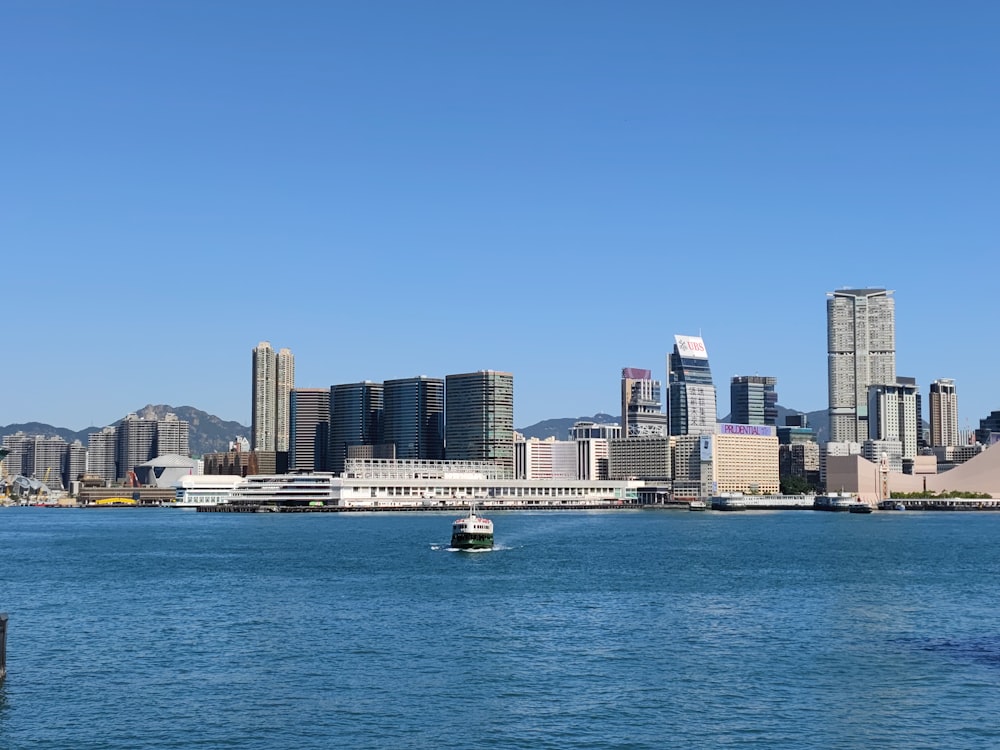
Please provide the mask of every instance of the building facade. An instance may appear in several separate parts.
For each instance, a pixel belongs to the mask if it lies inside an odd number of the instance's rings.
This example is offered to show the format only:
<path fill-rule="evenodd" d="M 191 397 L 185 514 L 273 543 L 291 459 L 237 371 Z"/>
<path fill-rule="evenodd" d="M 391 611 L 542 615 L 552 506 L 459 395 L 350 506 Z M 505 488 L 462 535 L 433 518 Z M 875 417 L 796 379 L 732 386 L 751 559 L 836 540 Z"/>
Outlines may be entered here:
<path fill-rule="evenodd" d="M 98 477 L 106 483 L 113 483 L 117 477 L 116 463 L 117 449 L 117 434 L 115 426 L 109 426 L 98 432 L 88 434 L 87 467 L 85 471 Z"/>
<path fill-rule="evenodd" d="M 515 479 L 550 480 L 575 480 L 577 475 L 576 441 L 557 440 L 553 436 L 545 439 L 533 438 L 526 438 L 515 432 Z"/>
<path fill-rule="evenodd" d="M 252 350 L 252 401 L 251 424 L 251 450 L 270 451 L 276 450 L 276 358 L 274 350 L 269 342 L 263 340 Z"/>
<path fill-rule="evenodd" d="M 626 480 L 633 479 L 658 482 L 669 482 L 672 477 L 670 437 L 666 436 L 645 436 L 609 440 L 608 446 L 608 478 L 614 480 Z"/>
<path fill-rule="evenodd" d="M 730 393 L 731 399 L 731 408 L 730 421 L 739 424 L 755 424 L 776 425 L 778 413 L 777 404 L 776 377 L 753 375 L 755 376 L 734 376 L 731 381 Z"/>
<path fill-rule="evenodd" d="M 937 447 L 956 446 L 960 444 L 957 404 L 957 394 L 954 379 L 937 379 L 931 383 L 929 395 L 930 423 L 930 447 Z"/>
<path fill-rule="evenodd" d="M 622 432 L 627 437 L 653 436 L 664 437 L 668 434 L 667 416 L 664 412 L 661 393 L 661 382 L 652 378 L 651 370 L 635 368 L 623 368 L 621 379 L 621 398 Z"/>
<path fill-rule="evenodd" d="M 293 388 L 289 398 L 290 434 L 288 463 L 291 471 L 328 471 L 328 459 L 331 392 L 329 388 Z"/>
<path fill-rule="evenodd" d="M 287 348 L 281 348 L 275 358 L 275 444 L 274 449 L 278 452 L 289 452 L 291 443 L 291 406 L 290 401 L 295 382 L 295 365 L 293 353 Z"/>
<path fill-rule="evenodd" d="M 356 383 L 333 385 L 330 392 L 330 437 L 329 458 L 330 470 L 338 474 L 343 472 L 348 454 L 348 448 L 352 446 L 368 446 L 372 448 L 383 445 L 383 417 L 384 391 L 383 384 L 370 381 Z"/>
<path fill-rule="evenodd" d="M 513 443 L 513 377 L 511 373 L 484 370 L 472 373 L 448 375 L 445 380 L 445 452 L 448 460 L 493 461 L 501 465 L 507 477 L 513 477 L 514 468 Z"/>
<path fill-rule="evenodd" d="M 884 289 L 847 289 L 828 293 L 827 306 L 830 442 L 862 442 L 868 438 L 868 390 L 871 385 L 896 384 L 894 320 L 894 299 L 891 292 Z"/>
<path fill-rule="evenodd" d="M 701 337 L 675 335 L 675 344 L 668 360 L 669 400 L 669 431 L 671 436 L 709 434 L 715 433 L 717 419 L 716 392 L 711 373 L 706 348 Z"/>
<path fill-rule="evenodd" d="M 419 376 L 411 378 L 387 380 L 384 384 L 383 441 L 393 445 L 396 458 L 403 460 L 444 460 L 444 401 L 445 381 L 440 378 Z"/>
<path fill-rule="evenodd" d="M 900 446 L 900 458 L 911 459 L 917 455 L 918 437 L 920 427 L 917 409 L 918 390 L 914 378 L 899 378 L 895 385 L 873 385 L 869 387 L 868 410 L 869 440 L 898 442 Z"/>

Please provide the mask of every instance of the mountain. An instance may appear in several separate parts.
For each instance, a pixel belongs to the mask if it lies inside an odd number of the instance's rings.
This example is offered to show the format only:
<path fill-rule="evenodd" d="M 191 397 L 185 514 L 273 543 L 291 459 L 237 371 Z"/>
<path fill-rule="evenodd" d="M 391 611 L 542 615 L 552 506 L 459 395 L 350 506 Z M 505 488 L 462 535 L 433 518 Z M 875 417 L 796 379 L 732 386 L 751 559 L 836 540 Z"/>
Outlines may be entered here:
<path fill-rule="evenodd" d="M 179 419 L 189 423 L 189 445 L 193 456 L 200 456 L 206 453 L 226 451 L 230 443 L 238 436 L 249 436 L 250 428 L 233 421 L 224 421 L 213 415 L 189 406 L 149 405 L 134 411 L 137 416 L 147 419 L 162 419 L 167 413 L 174 413 Z M 36 422 L 0 426 L 0 437 L 21 432 L 30 435 L 41 435 L 45 437 L 59 436 L 68 442 L 78 440 L 86 447 L 89 434 L 100 431 L 103 427 L 91 427 L 77 432 L 67 429 Z"/>

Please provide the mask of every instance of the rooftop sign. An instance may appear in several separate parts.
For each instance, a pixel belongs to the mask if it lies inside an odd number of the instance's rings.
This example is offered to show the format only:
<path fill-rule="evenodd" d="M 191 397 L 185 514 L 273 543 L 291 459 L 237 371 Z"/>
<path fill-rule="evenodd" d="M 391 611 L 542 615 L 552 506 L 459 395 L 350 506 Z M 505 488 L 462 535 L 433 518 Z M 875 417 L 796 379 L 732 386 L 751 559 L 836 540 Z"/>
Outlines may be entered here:
<path fill-rule="evenodd" d="M 770 425 L 750 425 L 726 423 L 721 423 L 718 425 L 720 434 L 735 435 L 744 435 L 774 437 L 775 433 L 775 427 Z"/>
<path fill-rule="evenodd" d="M 707 359 L 707 351 L 701 337 L 696 337 L 680 335 L 675 335 L 675 345 L 677 350 L 681 357 L 692 358 Z"/>

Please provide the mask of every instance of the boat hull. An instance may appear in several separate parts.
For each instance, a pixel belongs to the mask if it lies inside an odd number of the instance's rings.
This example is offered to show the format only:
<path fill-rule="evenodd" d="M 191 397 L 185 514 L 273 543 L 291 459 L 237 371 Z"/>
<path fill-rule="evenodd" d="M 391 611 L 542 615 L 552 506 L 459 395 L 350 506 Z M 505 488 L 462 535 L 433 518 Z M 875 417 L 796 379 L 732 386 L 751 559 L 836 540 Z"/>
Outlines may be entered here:
<path fill-rule="evenodd" d="M 474 549 L 491 549 L 494 545 L 493 534 L 483 534 L 453 533 L 451 541 L 451 547 L 457 549 L 463 550 Z"/>

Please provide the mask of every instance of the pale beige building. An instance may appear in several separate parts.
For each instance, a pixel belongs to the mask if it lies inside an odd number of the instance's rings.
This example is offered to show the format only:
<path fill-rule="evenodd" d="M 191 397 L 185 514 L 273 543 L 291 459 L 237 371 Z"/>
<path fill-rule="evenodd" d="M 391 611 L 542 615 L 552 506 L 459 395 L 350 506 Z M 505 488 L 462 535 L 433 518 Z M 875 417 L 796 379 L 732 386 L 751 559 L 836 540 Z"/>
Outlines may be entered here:
<path fill-rule="evenodd" d="M 719 423 L 715 434 L 678 436 L 674 440 L 673 459 L 674 475 L 673 484 L 674 496 L 678 498 L 705 497 L 728 493 L 761 494 L 776 494 L 780 491 L 779 468 L 779 445 L 775 426 L 765 425 L 740 425 Z"/>

